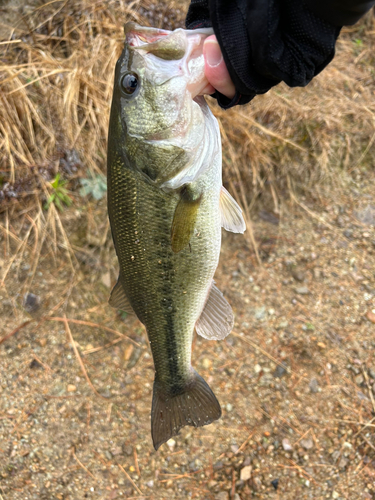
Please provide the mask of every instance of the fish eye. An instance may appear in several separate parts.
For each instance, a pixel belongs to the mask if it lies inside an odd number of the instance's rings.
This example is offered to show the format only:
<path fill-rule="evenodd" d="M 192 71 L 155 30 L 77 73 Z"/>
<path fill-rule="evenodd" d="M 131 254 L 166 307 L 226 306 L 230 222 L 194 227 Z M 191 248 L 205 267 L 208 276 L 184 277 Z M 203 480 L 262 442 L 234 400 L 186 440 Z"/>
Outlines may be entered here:
<path fill-rule="evenodd" d="M 124 75 L 121 80 L 121 85 L 122 89 L 125 94 L 130 95 L 134 94 L 139 85 L 138 77 L 135 73 L 129 72 Z"/>

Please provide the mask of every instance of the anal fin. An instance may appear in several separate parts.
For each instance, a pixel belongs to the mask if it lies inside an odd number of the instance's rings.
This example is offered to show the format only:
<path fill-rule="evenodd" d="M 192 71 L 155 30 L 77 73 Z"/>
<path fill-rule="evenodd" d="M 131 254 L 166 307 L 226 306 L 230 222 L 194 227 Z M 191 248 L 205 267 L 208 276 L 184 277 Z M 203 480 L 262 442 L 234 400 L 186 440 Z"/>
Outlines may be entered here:
<path fill-rule="evenodd" d="M 109 302 L 108 302 L 111 307 L 122 310 L 130 314 L 135 313 L 126 295 L 119 276 L 118 280 L 116 284 L 113 288 L 110 295 Z"/>
<path fill-rule="evenodd" d="M 242 214 L 242 210 L 238 204 L 225 188 L 222 185 L 220 195 L 220 201 L 221 223 L 222 227 L 228 231 L 236 233 L 243 233 L 246 229 L 246 225 Z"/>
<path fill-rule="evenodd" d="M 233 312 L 231 307 L 220 290 L 215 285 L 213 281 L 209 295 L 202 313 L 195 326 L 196 332 L 201 336 L 209 340 L 222 340 L 231 332 L 234 322 Z"/>
<path fill-rule="evenodd" d="M 205 380 L 192 369 L 192 378 L 179 394 L 173 395 L 169 394 L 167 389 L 159 382 L 155 380 L 154 384 L 151 417 L 151 430 L 154 447 L 156 450 L 173 436 L 177 435 L 181 428 L 188 425 L 198 427 L 209 424 L 221 417 L 221 410 L 219 402 Z"/>

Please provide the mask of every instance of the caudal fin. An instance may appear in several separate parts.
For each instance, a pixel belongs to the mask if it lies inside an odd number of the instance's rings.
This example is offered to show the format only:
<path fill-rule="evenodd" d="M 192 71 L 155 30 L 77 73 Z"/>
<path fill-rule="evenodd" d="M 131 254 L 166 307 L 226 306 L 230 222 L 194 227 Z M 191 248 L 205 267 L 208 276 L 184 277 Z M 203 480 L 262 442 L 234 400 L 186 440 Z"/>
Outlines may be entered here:
<path fill-rule="evenodd" d="M 198 427 L 209 424 L 221 417 L 221 408 L 219 402 L 210 388 L 203 378 L 194 371 L 193 377 L 182 393 L 175 395 L 168 394 L 156 379 L 154 383 L 151 417 L 151 429 L 154 448 L 157 450 L 162 444 L 178 433 L 181 428 L 188 425 Z"/>

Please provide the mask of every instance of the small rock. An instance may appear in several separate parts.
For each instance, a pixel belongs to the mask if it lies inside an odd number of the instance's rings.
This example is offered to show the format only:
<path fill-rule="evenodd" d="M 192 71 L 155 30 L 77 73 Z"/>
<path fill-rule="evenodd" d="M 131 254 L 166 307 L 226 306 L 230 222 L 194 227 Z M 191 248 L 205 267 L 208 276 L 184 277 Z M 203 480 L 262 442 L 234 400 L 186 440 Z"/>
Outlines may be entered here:
<path fill-rule="evenodd" d="M 40 343 L 41 347 L 45 347 L 47 343 L 47 339 L 46 338 L 41 338 L 39 341 L 39 345 Z"/>
<path fill-rule="evenodd" d="M 233 500 L 241 500 L 241 498 L 238 493 L 235 493 L 233 497 Z"/>
<path fill-rule="evenodd" d="M 277 366 L 274 372 L 273 371 L 273 376 L 276 378 L 280 378 L 284 376 L 287 373 L 287 369 L 285 365 L 277 365 Z"/>
<path fill-rule="evenodd" d="M 319 392 L 319 384 L 317 380 L 318 379 L 312 378 L 309 384 L 310 391 L 313 393 L 315 393 Z"/>
<path fill-rule="evenodd" d="M 32 313 L 38 310 L 40 306 L 41 300 L 39 296 L 29 292 L 28 292 L 24 294 L 23 302 L 23 306 L 26 311 L 30 313 Z"/>
<path fill-rule="evenodd" d="M 345 469 L 349 462 L 348 458 L 342 457 L 339 462 L 338 465 L 340 469 Z"/>
<path fill-rule="evenodd" d="M 354 215 L 358 220 L 364 224 L 371 226 L 375 226 L 375 206 L 369 205 L 364 209 L 358 211 L 354 211 Z"/>
<path fill-rule="evenodd" d="M 109 271 L 101 276 L 101 280 L 102 284 L 108 288 L 112 287 L 111 286 L 111 277 Z"/>
<path fill-rule="evenodd" d="M 258 476 L 254 476 L 252 480 L 252 486 L 255 491 L 258 492 L 260 491 L 262 487 L 262 483 L 260 478 Z"/>
<path fill-rule="evenodd" d="M 282 446 L 285 452 L 286 451 L 292 451 L 292 448 L 293 450 L 291 443 L 290 445 L 290 441 L 286 438 L 285 437 L 282 441 Z"/>
<path fill-rule="evenodd" d="M 289 323 L 287 320 L 285 320 L 281 321 L 276 327 L 276 330 L 280 330 L 284 329 L 288 327 Z"/>
<path fill-rule="evenodd" d="M 314 445 L 313 440 L 310 438 L 306 439 L 302 439 L 300 442 L 301 446 L 306 450 L 312 449 Z"/>
<path fill-rule="evenodd" d="M 176 445 L 176 441 L 172 438 L 167 441 L 167 444 L 171 452 L 172 450 L 172 453 Z"/>
<path fill-rule="evenodd" d="M 317 268 L 314 268 L 313 271 L 313 275 L 315 279 L 320 279 L 322 274 L 321 269 Z"/>
<path fill-rule="evenodd" d="M 204 358 L 202 362 L 202 364 L 205 369 L 209 369 L 211 367 L 212 363 L 210 359 L 208 358 Z"/>
<path fill-rule="evenodd" d="M 340 495 L 338 492 L 334 491 L 332 493 L 332 497 L 333 499 L 337 499 L 341 496 Z"/>
<path fill-rule="evenodd" d="M 223 492 L 219 492 L 216 496 L 215 494 L 215 500 L 229 500 L 229 496 L 228 492 L 222 491 Z"/>
<path fill-rule="evenodd" d="M 271 484 L 274 488 L 276 490 L 278 489 L 279 481 L 279 479 L 277 478 L 273 480 L 272 479 Z"/>
<path fill-rule="evenodd" d="M 129 456 L 133 455 L 133 447 L 129 444 L 125 444 L 125 442 L 122 446 L 122 450 L 124 454 L 125 455 Z"/>
<path fill-rule="evenodd" d="M 295 288 L 295 292 L 300 295 L 308 295 L 310 293 L 309 289 L 305 286 L 301 287 L 299 287 Z"/>
<path fill-rule="evenodd" d="M 245 481 L 249 480 L 251 476 L 252 466 L 250 465 L 243 467 L 240 472 L 240 479 L 244 481 Z"/>
<path fill-rule="evenodd" d="M 31 362 L 29 366 L 31 369 L 38 368 L 43 368 L 42 364 L 34 358 Z"/>
<path fill-rule="evenodd" d="M 146 486 L 150 488 L 153 488 L 154 486 L 154 482 L 155 481 L 151 480 L 147 482 L 146 481 Z"/>
<path fill-rule="evenodd" d="M 262 367 L 258 364 L 257 363 L 254 367 L 254 370 L 256 374 L 260 373 L 262 371 Z"/>
<path fill-rule="evenodd" d="M 266 309 L 263 305 L 262 307 L 255 309 L 255 311 L 254 315 L 255 319 L 260 320 L 264 319 L 266 315 Z"/>
<path fill-rule="evenodd" d="M 237 452 L 239 448 L 240 447 L 236 444 L 232 444 L 234 445 L 230 445 L 232 446 L 230 447 L 232 452 L 234 453 L 238 453 Z"/>
<path fill-rule="evenodd" d="M 305 274 L 301 269 L 294 267 L 293 267 L 291 271 L 291 273 L 294 279 L 299 282 L 303 282 L 305 279 Z"/>
<path fill-rule="evenodd" d="M 231 412 L 233 409 L 233 405 L 230 403 L 229 402 L 226 406 L 226 410 L 229 412 Z"/>
<path fill-rule="evenodd" d="M 67 389 L 68 392 L 74 392 L 78 389 L 77 388 L 76 386 L 72 384 L 68 384 Z"/>
<path fill-rule="evenodd" d="M 362 374 L 360 374 L 355 377 L 355 382 L 358 386 L 362 385 L 363 381 L 364 383 L 364 378 Z"/>
<path fill-rule="evenodd" d="M 259 293 L 261 289 L 259 286 L 255 285 L 253 288 L 253 290 L 255 293 Z"/>
<path fill-rule="evenodd" d="M 371 323 L 375 324 L 375 313 L 373 311 L 369 310 L 366 314 L 366 317 Z"/>

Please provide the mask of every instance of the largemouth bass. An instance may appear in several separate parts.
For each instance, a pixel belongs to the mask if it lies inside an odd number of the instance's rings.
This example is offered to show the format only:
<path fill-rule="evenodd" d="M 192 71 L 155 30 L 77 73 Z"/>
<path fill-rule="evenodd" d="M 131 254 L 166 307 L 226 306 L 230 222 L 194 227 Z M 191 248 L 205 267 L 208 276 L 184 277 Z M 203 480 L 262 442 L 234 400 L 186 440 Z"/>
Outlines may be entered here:
<path fill-rule="evenodd" d="M 244 232 L 245 226 L 240 207 L 222 186 L 220 134 L 218 124 L 203 97 L 195 97 L 206 84 L 202 51 L 203 41 L 211 30 L 189 31 L 178 29 L 173 32 L 140 26 L 130 23 L 125 26 L 126 42 L 116 66 L 108 143 L 108 209 L 113 238 L 120 269 L 118 281 L 111 293 L 109 305 L 135 314 L 146 327 L 155 367 L 151 420 L 152 439 L 155 449 L 174 435 L 185 425 L 203 426 L 221 417 L 220 404 L 207 384 L 191 366 L 191 349 L 194 330 L 207 339 L 224 339 L 233 328 L 233 316 L 231 308 L 212 280 L 218 264 L 221 242 L 221 227 L 234 232 Z"/>

